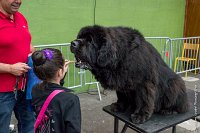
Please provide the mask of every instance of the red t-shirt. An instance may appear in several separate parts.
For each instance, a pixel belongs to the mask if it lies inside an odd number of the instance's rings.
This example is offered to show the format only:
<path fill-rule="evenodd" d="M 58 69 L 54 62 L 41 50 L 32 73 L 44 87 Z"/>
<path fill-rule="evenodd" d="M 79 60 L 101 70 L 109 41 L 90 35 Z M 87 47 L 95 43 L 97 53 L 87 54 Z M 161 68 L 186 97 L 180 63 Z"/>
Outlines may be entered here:
<path fill-rule="evenodd" d="M 21 13 L 17 12 L 14 15 L 14 21 L 7 16 L 1 12 L 0 13 L 0 63 L 13 64 L 20 62 L 26 63 L 28 58 L 28 54 L 30 53 L 30 48 L 31 36 L 29 31 L 27 22 L 25 18 Z M 0 73 L 0 92 L 8 92 L 13 91 L 16 83 L 16 76 L 13 75 L 8 73 Z M 22 77 L 20 77 L 19 85 L 18 88 L 21 89 L 22 87 Z"/>

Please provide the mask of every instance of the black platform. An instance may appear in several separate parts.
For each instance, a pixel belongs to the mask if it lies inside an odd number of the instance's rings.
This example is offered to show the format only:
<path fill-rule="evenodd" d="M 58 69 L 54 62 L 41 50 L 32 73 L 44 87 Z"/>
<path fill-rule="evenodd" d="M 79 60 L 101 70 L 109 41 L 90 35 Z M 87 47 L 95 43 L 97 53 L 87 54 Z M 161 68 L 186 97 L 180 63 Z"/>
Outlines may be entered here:
<path fill-rule="evenodd" d="M 187 113 L 179 114 L 174 114 L 165 116 L 163 115 L 157 114 L 153 114 L 151 118 L 146 122 L 142 124 L 135 124 L 131 122 L 130 118 L 130 114 L 120 113 L 112 112 L 110 108 L 110 105 L 108 106 L 103 107 L 103 110 L 111 115 L 115 118 L 114 127 L 114 133 L 118 133 L 118 120 L 120 120 L 125 123 L 124 127 L 121 132 L 124 133 L 128 127 L 138 132 L 147 133 L 152 133 L 159 132 L 168 128 L 173 127 L 172 132 L 175 133 L 176 131 L 176 125 L 190 119 L 195 118 L 195 117 L 200 115 L 200 93 L 188 89 L 187 92 L 190 105 L 190 109 Z"/>

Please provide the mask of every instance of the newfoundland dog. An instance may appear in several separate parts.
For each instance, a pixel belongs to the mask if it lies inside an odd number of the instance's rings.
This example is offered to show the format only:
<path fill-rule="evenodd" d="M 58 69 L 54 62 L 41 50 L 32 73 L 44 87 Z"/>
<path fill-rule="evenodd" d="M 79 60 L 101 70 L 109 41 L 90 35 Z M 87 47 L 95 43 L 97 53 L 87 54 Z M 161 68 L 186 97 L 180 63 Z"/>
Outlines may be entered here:
<path fill-rule="evenodd" d="M 150 43 L 146 41 L 142 34 L 137 30 L 126 27 L 104 27 L 96 25 L 91 26 L 83 27 L 79 32 L 76 40 L 72 41 L 70 48 L 72 53 L 74 53 L 76 60 L 76 67 L 90 70 L 95 77 L 101 84 L 103 88 L 116 90 L 117 98 L 118 98 L 117 102 L 111 105 L 113 111 L 124 112 L 128 110 L 131 111 L 131 119 L 133 123 L 143 123 L 151 117 L 153 112 L 165 114 L 170 114 L 174 112 L 181 113 L 188 111 L 188 104 L 185 83 L 177 74 L 172 71 L 162 59 L 158 52 Z"/>

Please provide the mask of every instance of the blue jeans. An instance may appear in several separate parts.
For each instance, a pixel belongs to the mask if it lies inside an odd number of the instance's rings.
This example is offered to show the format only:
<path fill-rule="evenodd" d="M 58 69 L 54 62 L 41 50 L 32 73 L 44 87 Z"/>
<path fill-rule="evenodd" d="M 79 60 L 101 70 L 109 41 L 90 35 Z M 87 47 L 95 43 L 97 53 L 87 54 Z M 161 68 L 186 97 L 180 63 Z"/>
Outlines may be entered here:
<path fill-rule="evenodd" d="M 25 92 L 21 91 L 18 91 L 17 96 L 17 101 L 15 98 L 15 94 L 12 92 L 8 92 L 4 93 L 0 92 L 0 133 L 9 133 L 9 127 L 11 119 L 12 111 L 14 111 L 15 116 L 18 121 L 18 125 L 17 123 L 18 129 L 18 133 L 34 133 L 34 126 L 35 120 L 33 112 L 29 111 L 28 110 L 28 106 L 30 106 L 30 102 L 25 99 Z"/>

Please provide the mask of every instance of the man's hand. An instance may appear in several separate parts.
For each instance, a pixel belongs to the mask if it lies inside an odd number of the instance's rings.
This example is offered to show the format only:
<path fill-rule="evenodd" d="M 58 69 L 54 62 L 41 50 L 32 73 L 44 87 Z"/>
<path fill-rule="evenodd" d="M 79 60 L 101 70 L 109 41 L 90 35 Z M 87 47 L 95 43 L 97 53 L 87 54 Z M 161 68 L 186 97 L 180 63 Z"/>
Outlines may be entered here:
<path fill-rule="evenodd" d="M 25 73 L 28 72 L 29 69 L 32 69 L 25 63 L 18 63 L 10 65 L 10 73 L 16 76 L 20 76 Z"/>

